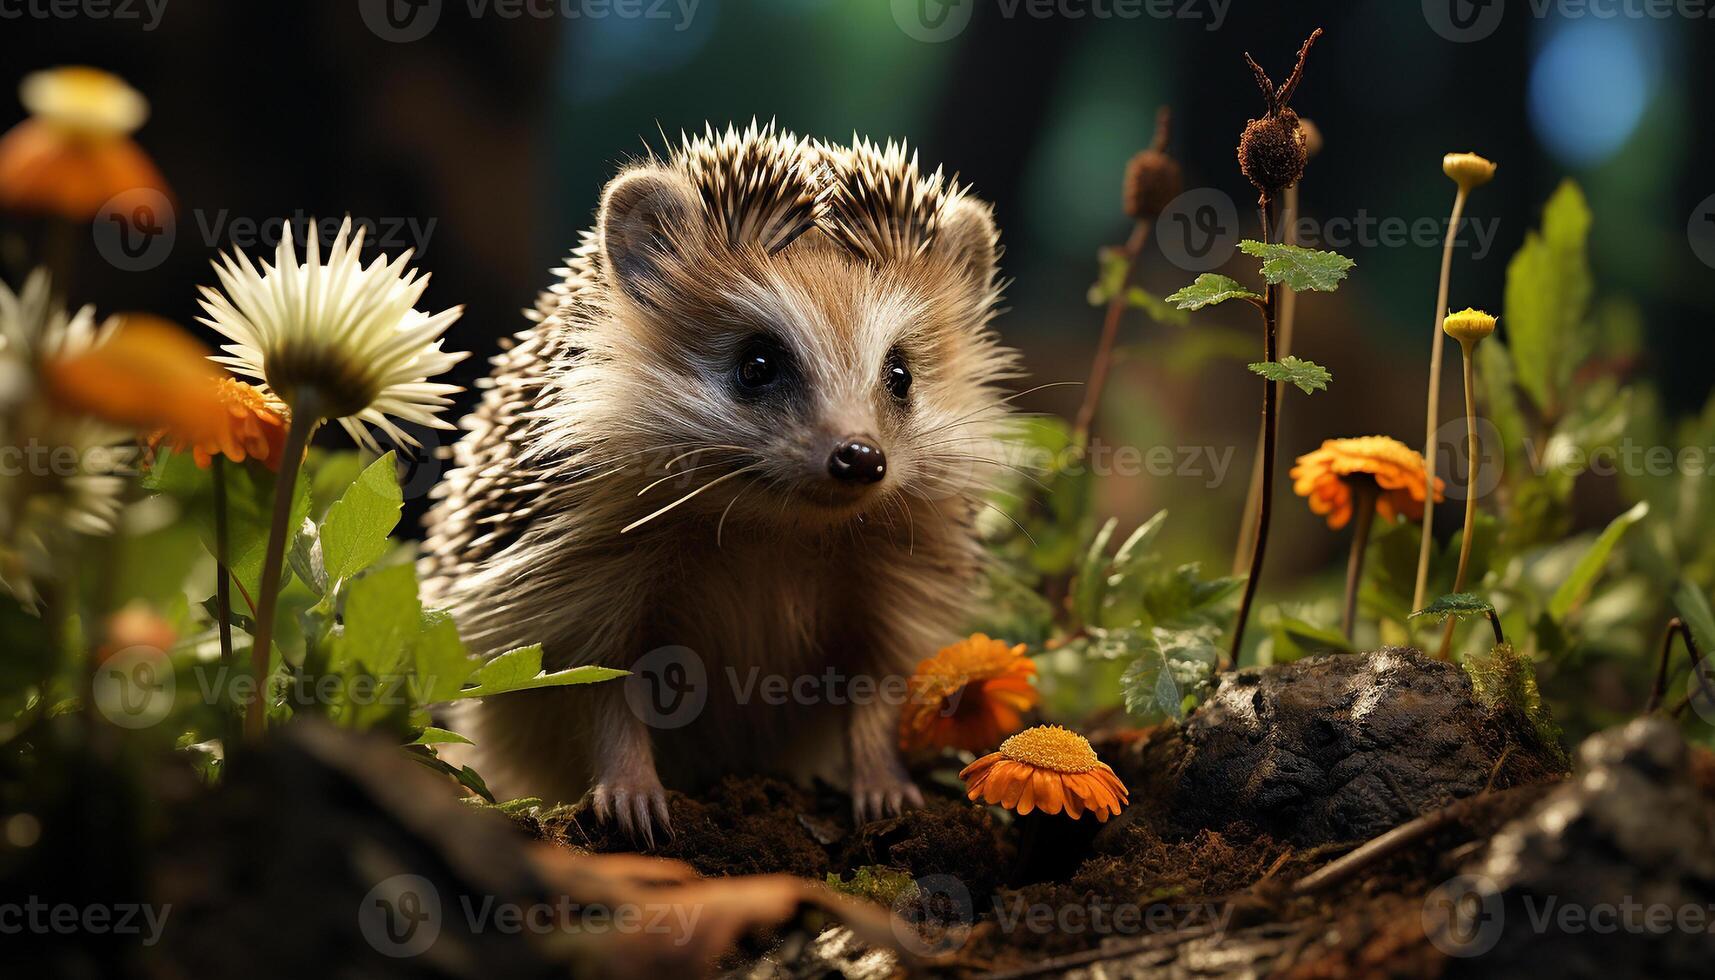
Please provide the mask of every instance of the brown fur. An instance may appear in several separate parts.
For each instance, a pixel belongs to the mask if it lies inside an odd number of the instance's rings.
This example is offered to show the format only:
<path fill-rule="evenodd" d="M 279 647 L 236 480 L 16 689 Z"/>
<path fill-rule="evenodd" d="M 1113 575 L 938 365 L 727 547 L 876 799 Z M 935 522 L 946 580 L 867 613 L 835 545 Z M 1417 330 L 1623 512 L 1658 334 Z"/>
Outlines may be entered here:
<path fill-rule="evenodd" d="M 685 728 L 652 731 L 627 707 L 623 682 L 501 698 L 469 708 L 456 723 L 477 742 L 476 762 L 498 794 L 572 799 L 594 786 L 597 803 L 646 834 L 665 818 L 659 783 L 689 787 L 734 770 L 837 776 L 843 756 L 860 810 L 875 815 L 916 798 L 893 750 L 898 699 L 841 704 L 837 686 L 817 685 L 807 703 L 770 706 L 747 683 L 761 676 L 895 679 L 955 636 L 981 559 L 971 523 L 998 456 L 993 439 L 1006 416 L 997 384 L 1013 374 L 1013 358 L 987 326 L 998 297 L 996 237 L 988 209 L 936 173 L 924 177 L 903 148 L 817 144 L 758 126 L 686 140 L 669 158 L 634 164 L 608 184 L 597 223 L 496 366 L 432 512 L 422 568 L 432 600 L 454 612 L 470 645 L 488 656 L 520 644 L 542 641 L 550 667 L 597 663 L 626 669 L 654 649 L 675 645 L 694 650 L 709 678 L 707 707 Z M 758 401 L 737 394 L 733 366 L 746 344 L 766 333 L 786 350 L 791 382 Z M 886 479 L 862 490 L 831 479 L 826 462 L 834 445 L 853 434 L 873 440 L 887 452 Z M 898 349 L 914 376 L 904 403 L 883 385 L 889 352 Z"/>

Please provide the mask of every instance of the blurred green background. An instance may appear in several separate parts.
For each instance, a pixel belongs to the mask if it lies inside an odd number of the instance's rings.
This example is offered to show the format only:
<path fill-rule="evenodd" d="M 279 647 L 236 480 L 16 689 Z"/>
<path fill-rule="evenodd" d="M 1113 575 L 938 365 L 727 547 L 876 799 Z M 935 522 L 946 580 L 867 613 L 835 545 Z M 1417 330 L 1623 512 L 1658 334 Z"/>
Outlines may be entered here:
<path fill-rule="evenodd" d="M 0 35 L 7 84 L 36 68 L 81 61 L 118 71 L 152 98 L 153 116 L 139 135 L 178 193 L 174 247 L 158 269 L 120 272 L 87 250 L 72 295 L 106 310 L 146 309 L 191 322 L 195 292 L 233 219 L 343 214 L 417 224 L 383 244 L 418 245 L 434 305 L 467 304 L 450 344 L 476 351 L 461 380 L 472 381 L 589 219 L 603 181 L 625 160 L 681 130 L 759 117 L 824 137 L 903 137 L 997 206 L 1012 284 L 1000 331 L 1025 352 L 1034 383 L 1083 380 L 1101 316 L 1084 301 L 1099 247 L 1124 238 L 1119 181 L 1126 158 L 1148 142 L 1157 105 L 1175 109 L 1172 152 L 1184 162 L 1188 186 L 1218 189 L 1236 202 L 1242 235 L 1254 235 L 1253 198 L 1232 157 L 1238 133 L 1262 103 L 1242 57 L 1249 50 L 1278 77 L 1312 27 L 1327 29 L 1295 104 L 1327 138 L 1304 183 L 1304 214 L 1314 221 L 1444 222 L 1454 189 L 1438 169 L 1443 152 L 1474 149 L 1500 162 L 1498 181 L 1475 194 L 1471 214 L 1492 239 L 1485 250 L 1464 249 L 1455 268 L 1453 304 L 1500 308 L 1505 268 L 1553 187 L 1568 174 L 1583 183 L 1595 211 L 1593 258 L 1601 294 L 1631 296 L 1644 312 L 1644 337 L 1624 370 L 1658 378 L 1670 410 L 1695 411 L 1709 394 L 1711 275 L 1689 230 L 1715 185 L 1715 144 L 1697 93 L 1711 89 L 1710 20 L 1597 15 L 1528 4 L 1413 3 L 1060 0 L 1053 5 L 991 0 L 701 0 L 693 5 L 402 0 L 267 4 L 170 0 L 154 23 L 139 4 L 136 18 L 9 19 Z M 1102 505 L 1130 524 L 1165 505 L 1176 511 L 1162 545 L 1185 558 L 1228 563 L 1255 436 L 1255 390 L 1241 363 L 1261 349 L 1245 310 L 1221 309 L 1172 328 L 1134 317 L 1101 427 L 1111 442 L 1231 452 L 1228 470 L 1107 480 Z M 1377 433 L 1419 439 L 1439 234 L 1404 242 L 1360 241 L 1341 248 L 1359 263 L 1345 289 L 1302 301 L 1296 350 L 1334 371 L 1330 393 L 1286 400 L 1281 458 L 1288 460 L 1328 437 Z M 1296 502 L 1282 501 L 1267 581 L 1277 584 L 1330 564 L 1344 545 Z M 1578 491 L 1582 527 L 1599 524 L 1617 510 L 1613 489 L 1594 479 Z M 1151 245 L 1141 281 L 1162 294 L 1192 278 Z M 401 42 L 370 26 L 378 13 L 400 23 L 433 14 L 426 36 Z M 1061 387 L 1028 399 L 1027 408 L 1071 412 L 1079 389 Z M 1457 371 L 1449 372 L 1445 407 L 1457 414 Z M 3 99 L 0 125 L 22 113 Z"/>

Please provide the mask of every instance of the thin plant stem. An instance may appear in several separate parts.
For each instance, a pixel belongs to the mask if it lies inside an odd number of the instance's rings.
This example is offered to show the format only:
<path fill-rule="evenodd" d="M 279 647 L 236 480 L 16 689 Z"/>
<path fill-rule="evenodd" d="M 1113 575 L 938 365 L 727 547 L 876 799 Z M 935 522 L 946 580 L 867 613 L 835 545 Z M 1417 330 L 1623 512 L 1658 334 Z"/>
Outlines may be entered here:
<path fill-rule="evenodd" d="M 1245 629 L 1264 563 L 1271 516 L 1278 421 L 1279 385 L 1264 378 L 1262 488 L 1258 501 L 1256 529 L 1249 572 L 1246 579 L 1234 627 L 1227 666 L 1237 665 L 1242 647 Z M 1278 358 L 1276 313 L 1279 293 L 1277 285 L 1267 284 L 1261 308 L 1264 326 L 1265 360 L 1273 364 Z M 1263 242 L 1271 239 L 1270 216 L 1273 201 L 1266 193 L 1259 201 Z"/>
<path fill-rule="evenodd" d="M 1372 479 L 1360 477 L 1358 486 L 1354 489 L 1356 522 L 1353 541 L 1348 566 L 1343 621 L 1343 631 L 1348 643 L 1353 639 L 1357 610 L 1359 589 L 1370 535 L 1375 515 L 1379 489 Z"/>
<path fill-rule="evenodd" d="M 217 568 L 216 597 L 221 665 L 229 670 L 234 664 L 231 621 L 228 510 L 224 455 L 216 453 L 211 464 L 215 526 L 215 545 Z"/>
<path fill-rule="evenodd" d="M 246 708 L 244 734 L 247 741 L 255 742 L 263 735 L 266 716 L 266 686 L 277 602 L 283 570 L 286 541 L 294 529 L 289 527 L 295 484 L 311 434 L 319 420 L 314 410 L 314 396 L 301 395 L 291 407 L 291 417 L 276 485 L 274 504 L 257 605 L 256 630 L 252 651 L 254 694 Z"/>
<path fill-rule="evenodd" d="M 1445 337 L 1442 327 L 1448 311 L 1452 257 L 1459 228 L 1468 198 L 1468 193 L 1462 186 L 1455 196 L 1447 235 L 1444 245 L 1433 327 L 1432 351 L 1426 408 L 1425 449 L 1425 497 L 1418 563 L 1412 609 L 1421 609 L 1425 603 L 1432 537 L 1440 407 L 1440 389 Z"/>
<path fill-rule="evenodd" d="M 1693 644 L 1682 618 L 1674 617 L 1668 622 L 1661 641 L 1657 670 L 1650 694 L 1643 711 L 1646 715 L 1655 713 L 1660 707 L 1669 681 L 1669 666 L 1675 637 L 1684 633 L 1688 647 Z"/>
<path fill-rule="evenodd" d="M 1129 291 L 1140 253 L 1150 233 L 1151 222 L 1139 219 L 1135 224 L 1123 248 L 1125 270 L 1116 293 L 1108 302 L 1103 328 L 1097 350 L 1092 361 L 1090 378 L 1073 428 L 1073 444 L 1081 448 L 1087 445 L 1109 373 L 1118 331 L 1129 304 Z"/>
<path fill-rule="evenodd" d="M 1493 609 L 1489 609 L 1484 613 L 1490 624 L 1496 646 L 1506 643 L 1505 637 L 1499 616 Z"/>
<path fill-rule="evenodd" d="M 222 665 L 228 667 L 232 665 L 233 653 L 231 623 L 228 511 L 224 455 L 215 454 L 211 466 L 215 528 L 215 539 L 217 568 L 216 599 L 219 618 L 219 640 Z"/>
<path fill-rule="evenodd" d="M 1266 435 L 1263 424 L 1259 419 L 1259 431 L 1241 524 L 1234 555 L 1233 574 L 1241 574 L 1250 560 L 1259 500 L 1262 488 L 1262 460 Z M 1297 292 L 1283 285 L 1280 295 L 1279 328 L 1279 357 L 1288 357 L 1292 351 L 1297 302 Z M 1297 245 L 1297 221 L 1299 201 L 1299 184 L 1294 184 L 1285 190 L 1282 241 L 1288 245 Z M 1285 382 L 1278 382 L 1283 395 Z M 1285 407 L 1283 400 L 1277 412 Z"/>
<path fill-rule="evenodd" d="M 1459 561 L 1453 587 L 1455 593 L 1464 591 L 1473 546 L 1477 499 L 1477 482 L 1480 465 L 1480 445 L 1476 425 L 1474 344 L 1467 343 L 1462 346 L 1463 372 L 1467 429 L 1467 471 L 1465 513 Z M 1443 660 L 1449 659 L 1454 622 L 1450 617 L 1444 630 L 1439 656 Z M 1426 499 L 1426 506 L 1433 498 L 1433 483 Z"/>

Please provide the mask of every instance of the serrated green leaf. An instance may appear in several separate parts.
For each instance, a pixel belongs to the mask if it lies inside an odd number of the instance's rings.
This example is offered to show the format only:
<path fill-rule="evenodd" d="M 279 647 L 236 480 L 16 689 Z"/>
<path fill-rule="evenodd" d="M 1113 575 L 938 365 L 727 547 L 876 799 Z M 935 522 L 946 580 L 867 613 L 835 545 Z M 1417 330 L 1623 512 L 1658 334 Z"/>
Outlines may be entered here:
<path fill-rule="evenodd" d="M 389 452 L 365 469 L 330 508 L 320 528 L 321 547 L 327 583 L 338 584 L 366 568 L 385 555 L 389 547 L 388 536 L 398 522 L 402 505 L 402 494 L 397 480 L 395 453 Z"/>
<path fill-rule="evenodd" d="M 1508 266 L 1502 322 L 1506 332 L 1519 385 L 1545 414 L 1557 416 L 1573 371 L 1592 346 L 1586 326 L 1593 288 L 1587 251 L 1592 215 L 1584 196 L 1575 181 L 1563 181 L 1545 207 L 1541 232 L 1531 232 Z"/>
<path fill-rule="evenodd" d="M 1450 616 L 1461 620 L 1478 616 L 1486 616 L 1494 612 L 1494 607 L 1489 601 L 1478 595 L 1471 593 L 1454 593 L 1439 597 L 1426 607 L 1411 613 L 1409 618 L 1414 619 L 1427 616 L 1444 619 Z"/>
<path fill-rule="evenodd" d="M 1316 291 L 1329 292 L 1334 291 L 1355 265 L 1354 261 L 1334 252 L 1309 249 L 1296 246 L 1247 240 L 1240 243 L 1240 249 L 1248 255 L 1263 259 L 1262 274 L 1267 282 L 1278 285 L 1283 284 L 1297 292 Z"/>
<path fill-rule="evenodd" d="M 1258 300 L 1263 298 L 1231 278 L 1216 274 L 1206 273 L 1199 276 L 1194 283 L 1168 296 L 1165 301 L 1180 310 L 1193 311 L 1235 299 Z"/>
<path fill-rule="evenodd" d="M 1614 549 L 1627 530 L 1647 516 L 1649 509 L 1648 502 L 1641 502 L 1612 521 L 1580 558 L 1570 574 L 1555 591 L 1548 607 L 1549 614 L 1557 621 L 1563 621 L 1569 613 L 1587 597 L 1596 580 L 1602 573 Z"/>
<path fill-rule="evenodd" d="M 1182 718 L 1187 699 L 1197 700 L 1207 688 L 1219 656 L 1207 630 L 1172 630 L 1157 628 L 1146 634 L 1136 631 L 1113 631 L 1124 644 L 1136 648 L 1136 656 L 1121 677 L 1122 696 L 1127 712 L 1137 719 L 1147 721 Z"/>
<path fill-rule="evenodd" d="M 472 679 L 474 686 L 462 690 L 454 697 L 461 698 L 486 697 L 526 690 L 593 683 L 628 675 L 628 671 L 596 666 L 582 666 L 549 673 L 542 670 L 542 648 L 538 643 L 503 653 L 479 667 Z"/>
<path fill-rule="evenodd" d="M 1250 370 L 1270 381 L 1293 384 L 1306 394 L 1312 394 L 1318 390 L 1325 390 L 1332 379 L 1331 373 L 1316 363 L 1293 356 L 1288 356 L 1276 362 L 1258 362 L 1248 365 Z"/>

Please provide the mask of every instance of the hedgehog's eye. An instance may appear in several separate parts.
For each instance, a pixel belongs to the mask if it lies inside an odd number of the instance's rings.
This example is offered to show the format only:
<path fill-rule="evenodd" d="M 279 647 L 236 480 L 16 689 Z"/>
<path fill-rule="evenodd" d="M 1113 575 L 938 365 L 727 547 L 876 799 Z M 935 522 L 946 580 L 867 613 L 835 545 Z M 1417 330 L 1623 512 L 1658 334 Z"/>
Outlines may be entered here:
<path fill-rule="evenodd" d="M 913 380 L 912 374 L 906 364 L 903 353 L 899 349 L 895 348 L 889 352 L 884 371 L 884 383 L 888 390 L 896 399 L 903 400 L 907 397 Z"/>
<path fill-rule="evenodd" d="M 765 341 L 758 340 L 748 343 L 740 355 L 735 370 L 735 379 L 740 387 L 748 391 L 759 391 L 772 385 L 779 377 L 783 356 L 776 346 Z"/>

